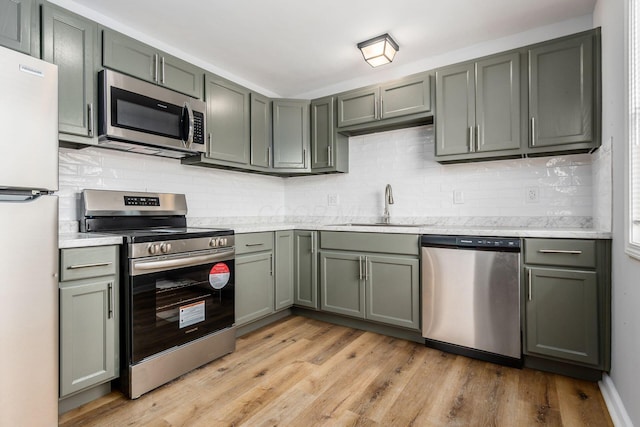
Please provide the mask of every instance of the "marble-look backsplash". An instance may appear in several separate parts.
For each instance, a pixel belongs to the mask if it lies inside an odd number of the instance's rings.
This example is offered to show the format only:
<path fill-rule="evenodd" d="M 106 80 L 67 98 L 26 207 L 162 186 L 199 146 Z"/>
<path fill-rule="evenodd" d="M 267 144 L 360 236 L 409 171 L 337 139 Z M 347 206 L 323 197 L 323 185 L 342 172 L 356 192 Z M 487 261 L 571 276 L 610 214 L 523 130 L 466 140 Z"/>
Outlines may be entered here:
<path fill-rule="evenodd" d="M 186 193 L 189 210 L 188 219 L 192 225 L 241 224 L 273 222 L 314 223 L 378 222 L 381 218 L 384 206 L 384 187 L 388 182 L 393 188 L 394 203 L 390 208 L 392 221 L 397 223 L 472 226 L 556 228 L 601 228 L 610 231 L 610 165 L 610 150 L 589 154 L 444 165 L 434 161 L 434 131 L 431 125 L 350 138 L 350 172 L 346 174 L 283 178 L 183 165 L 176 160 L 96 148 L 76 150 L 61 148 L 59 156 L 60 170 L 59 190 L 61 231 L 77 231 L 79 195 L 83 188 Z M 538 201 L 532 203 L 524 197 L 531 188 L 538 191 Z M 329 196 L 338 198 L 336 206 L 329 206 Z M 454 191 L 463 198 L 454 201 Z"/>

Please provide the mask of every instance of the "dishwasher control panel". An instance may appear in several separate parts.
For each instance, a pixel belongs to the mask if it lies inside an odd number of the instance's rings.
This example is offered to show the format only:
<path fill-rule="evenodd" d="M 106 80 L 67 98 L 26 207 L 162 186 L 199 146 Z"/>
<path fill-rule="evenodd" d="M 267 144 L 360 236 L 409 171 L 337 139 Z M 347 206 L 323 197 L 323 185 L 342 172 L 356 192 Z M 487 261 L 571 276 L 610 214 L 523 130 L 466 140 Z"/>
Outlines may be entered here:
<path fill-rule="evenodd" d="M 492 248 L 500 250 L 508 250 L 519 251 L 521 246 L 521 240 L 517 238 L 489 237 L 467 236 L 455 236 L 433 235 L 423 235 L 421 239 L 422 246 L 450 247 L 459 248 L 484 248 L 488 249 Z"/>

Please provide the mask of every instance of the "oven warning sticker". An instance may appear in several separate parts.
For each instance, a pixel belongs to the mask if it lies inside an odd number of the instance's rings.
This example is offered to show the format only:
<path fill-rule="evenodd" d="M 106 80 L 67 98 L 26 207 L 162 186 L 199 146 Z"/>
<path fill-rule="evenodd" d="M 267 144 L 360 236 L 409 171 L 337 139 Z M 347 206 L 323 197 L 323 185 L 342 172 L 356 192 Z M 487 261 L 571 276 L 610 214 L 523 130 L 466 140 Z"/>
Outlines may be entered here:
<path fill-rule="evenodd" d="M 209 282 L 211 286 L 215 289 L 221 289 L 228 284 L 230 277 L 230 269 L 226 263 L 216 263 L 211 269 L 209 275 Z"/>
<path fill-rule="evenodd" d="M 182 306 L 180 306 L 179 311 L 179 328 L 190 326 L 205 320 L 205 301 L 200 301 L 200 302 Z"/>

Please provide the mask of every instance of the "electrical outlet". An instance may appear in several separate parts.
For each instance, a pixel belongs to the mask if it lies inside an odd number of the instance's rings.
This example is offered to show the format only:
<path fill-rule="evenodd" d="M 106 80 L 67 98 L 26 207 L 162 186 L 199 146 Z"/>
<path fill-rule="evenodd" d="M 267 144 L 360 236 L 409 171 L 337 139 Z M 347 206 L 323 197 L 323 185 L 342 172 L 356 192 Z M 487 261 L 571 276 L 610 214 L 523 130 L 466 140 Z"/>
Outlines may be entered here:
<path fill-rule="evenodd" d="M 464 195 L 463 191 L 459 190 L 454 190 L 453 194 L 453 198 L 454 204 L 463 204 L 464 202 Z"/>
<path fill-rule="evenodd" d="M 539 188 L 537 187 L 527 187 L 525 190 L 525 202 L 528 203 L 538 203 L 539 201 Z"/>
<path fill-rule="evenodd" d="M 327 205 L 330 206 L 338 206 L 339 202 L 339 198 L 337 194 L 333 193 L 327 195 Z"/>

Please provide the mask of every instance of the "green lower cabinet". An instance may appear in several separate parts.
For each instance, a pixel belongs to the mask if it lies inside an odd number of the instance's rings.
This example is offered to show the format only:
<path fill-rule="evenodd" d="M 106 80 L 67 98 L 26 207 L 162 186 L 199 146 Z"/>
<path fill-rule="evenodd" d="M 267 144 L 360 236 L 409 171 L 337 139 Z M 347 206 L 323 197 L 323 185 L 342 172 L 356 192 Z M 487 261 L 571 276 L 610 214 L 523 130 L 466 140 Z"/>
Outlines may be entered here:
<path fill-rule="evenodd" d="M 419 330 L 419 261 L 416 257 L 337 251 L 320 251 L 321 310 L 411 329 Z"/>
<path fill-rule="evenodd" d="M 366 264 L 365 288 L 366 300 L 366 318 L 372 320 L 393 325 L 414 329 L 419 329 L 420 314 L 419 297 L 419 260 L 411 257 L 367 256 L 365 260 Z"/>
<path fill-rule="evenodd" d="M 321 310 L 365 319 L 365 295 L 363 267 L 363 256 L 346 252 L 321 251 L 320 255 L 321 281 Z"/>
<path fill-rule="evenodd" d="M 596 272 L 571 270 L 540 268 L 527 268 L 528 282 L 526 312 L 526 353 L 544 355 L 572 361 L 595 365 L 599 364 L 599 328 L 598 289 Z"/>
<path fill-rule="evenodd" d="M 292 229 L 287 231 L 279 231 L 275 232 L 275 305 L 274 307 L 276 311 L 288 308 L 292 306 L 294 301 L 294 233 Z"/>
<path fill-rule="evenodd" d="M 271 250 L 264 252 L 254 253 L 243 255 L 238 255 L 235 262 L 236 266 L 235 310 L 236 326 L 240 326 L 273 313 L 274 309 L 274 286 L 273 263 L 273 252 Z"/>
<path fill-rule="evenodd" d="M 90 386 L 104 382 L 116 376 L 115 303 L 117 299 L 117 290 L 114 277 L 67 282 L 61 285 L 59 293 L 60 303 L 60 398 Z"/>
<path fill-rule="evenodd" d="M 294 305 L 319 310 L 318 291 L 318 280 L 317 231 L 297 230 L 294 235 Z"/>

